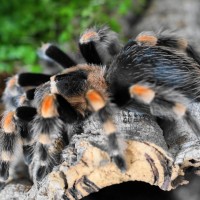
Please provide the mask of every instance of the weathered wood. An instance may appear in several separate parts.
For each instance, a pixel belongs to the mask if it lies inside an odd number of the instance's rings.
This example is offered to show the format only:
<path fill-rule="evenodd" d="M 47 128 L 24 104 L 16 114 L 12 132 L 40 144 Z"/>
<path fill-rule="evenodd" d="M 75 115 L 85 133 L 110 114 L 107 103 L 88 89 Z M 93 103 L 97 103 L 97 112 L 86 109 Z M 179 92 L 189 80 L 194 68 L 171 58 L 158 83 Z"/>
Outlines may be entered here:
<path fill-rule="evenodd" d="M 0 194 L 0 199 L 3 200 L 14 200 L 23 199 L 25 198 L 25 194 L 30 190 L 32 183 L 29 181 L 25 179 L 19 179 L 21 180 L 13 181 L 9 182 L 9 183 L 6 187 L 6 188 L 1 191 Z"/>
<path fill-rule="evenodd" d="M 69 147 L 67 147 L 63 153 L 63 163 L 52 172 L 45 180 L 42 185 L 42 191 L 45 189 L 48 193 L 46 199 L 58 199 L 63 197 L 70 199 L 79 199 L 93 192 L 96 192 L 102 188 L 112 185 L 128 181 L 143 181 L 158 186 L 163 190 L 171 190 L 179 185 L 187 183 L 184 177 L 185 171 L 188 167 L 200 167 L 199 156 L 199 144 L 193 142 L 196 153 L 193 148 L 187 148 L 188 144 L 192 140 L 186 139 L 182 139 L 183 133 L 181 130 L 183 123 L 179 122 L 181 126 L 171 126 L 174 132 L 175 140 L 173 140 L 171 128 L 165 130 L 165 139 L 162 131 L 152 116 L 131 110 L 132 111 L 121 111 L 115 115 L 115 121 L 123 136 L 125 157 L 129 169 L 125 173 L 121 173 L 115 165 L 110 159 L 106 151 L 106 139 L 102 132 L 100 125 L 95 118 L 91 118 L 85 123 L 84 127 L 85 133 L 73 136 Z M 28 197 L 30 199 L 32 194 L 40 196 L 40 190 L 36 191 L 33 187 Z M 195 134 L 189 130 L 185 129 L 187 138 L 192 138 Z M 180 160 L 180 155 L 183 155 Z"/>

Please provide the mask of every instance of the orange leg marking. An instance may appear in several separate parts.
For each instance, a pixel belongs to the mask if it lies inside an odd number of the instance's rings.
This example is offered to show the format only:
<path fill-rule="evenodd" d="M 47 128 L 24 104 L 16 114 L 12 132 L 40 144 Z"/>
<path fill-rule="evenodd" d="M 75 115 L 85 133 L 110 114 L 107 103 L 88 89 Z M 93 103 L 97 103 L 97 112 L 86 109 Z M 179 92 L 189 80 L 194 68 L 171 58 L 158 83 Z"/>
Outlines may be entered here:
<path fill-rule="evenodd" d="M 152 100 L 153 100 L 155 96 L 155 92 L 153 90 L 146 86 L 138 85 L 134 85 L 130 87 L 129 90 L 130 94 L 132 98 L 136 98 L 142 101 L 147 104 L 150 104 Z"/>
<path fill-rule="evenodd" d="M 93 31 L 90 31 L 84 34 L 83 35 L 80 40 L 81 43 L 86 43 L 87 42 L 92 38 L 98 37 L 98 34 L 97 33 Z"/>
<path fill-rule="evenodd" d="M 117 131 L 115 126 L 113 122 L 111 120 L 107 120 L 103 125 L 104 129 L 106 133 L 107 135 L 108 133 L 108 135 L 113 133 Z"/>
<path fill-rule="evenodd" d="M 46 95 L 43 100 L 42 102 L 41 109 L 41 115 L 45 118 L 50 118 L 58 116 L 57 107 L 56 109 L 55 100 L 55 96 L 51 94 L 52 95 Z"/>
<path fill-rule="evenodd" d="M 8 88 L 12 88 L 16 83 L 16 76 L 12 77 L 8 82 Z"/>
<path fill-rule="evenodd" d="M 87 99 L 94 110 L 97 111 L 104 107 L 105 105 L 105 100 L 103 98 L 97 91 L 93 90 L 89 90 L 86 95 L 86 99 Z"/>
<path fill-rule="evenodd" d="M 3 122 L 2 126 L 3 130 L 7 133 L 13 133 L 15 130 L 15 125 L 13 121 L 14 113 L 15 112 L 8 112 L 6 116 L 3 118 Z"/>
<path fill-rule="evenodd" d="M 143 43 L 147 43 L 149 45 L 155 46 L 157 43 L 157 38 L 155 36 L 147 35 L 140 35 L 142 36 L 139 35 L 136 39 L 137 41 Z"/>
<path fill-rule="evenodd" d="M 180 118 L 184 116 L 187 109 L 186 108 L 183 104 L 179 103 L 176 103 L 174 107 L 173 108 L 174 113 L 179 117 L 180 117 Z"/>

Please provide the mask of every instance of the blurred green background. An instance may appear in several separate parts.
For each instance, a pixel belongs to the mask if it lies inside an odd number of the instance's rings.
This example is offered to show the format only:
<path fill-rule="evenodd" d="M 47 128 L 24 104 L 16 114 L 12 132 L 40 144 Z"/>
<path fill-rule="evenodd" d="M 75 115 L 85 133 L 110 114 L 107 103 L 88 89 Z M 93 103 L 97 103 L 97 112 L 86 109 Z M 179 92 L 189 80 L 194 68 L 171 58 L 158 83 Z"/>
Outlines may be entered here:
<path fill-rule="evenodd" d="M 41 44 L 43 42 L 55 42 L 61 45 L 68 43 L 70 45 L 70 49 L 77 51 L 77 40 L 81 32 L 88 27 L 95 25 L 107 24 L 114 30 L 120 33 L 121 31 L 120 19 L 124 16 L 128 14 L 128 12 L 134 12 L 136 15 L 141 13 L 147 0 L 139 0 L 135 1 L 127 0 L 82 0 L 84 1 L 76 0 L 8 0 L 1 0 L 0 9 L 0 72 L 12 72 L 22 67 L 26 67 L 27 71 L 37 72 L 42 71 L 38 63 L 37 49 Z"/>

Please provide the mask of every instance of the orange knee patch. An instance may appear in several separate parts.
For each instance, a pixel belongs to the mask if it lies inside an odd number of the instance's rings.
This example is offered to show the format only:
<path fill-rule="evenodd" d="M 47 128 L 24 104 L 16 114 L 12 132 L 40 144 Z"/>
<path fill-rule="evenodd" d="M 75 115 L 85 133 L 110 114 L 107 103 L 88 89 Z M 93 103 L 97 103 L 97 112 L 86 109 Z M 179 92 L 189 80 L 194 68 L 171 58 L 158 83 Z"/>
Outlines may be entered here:
<path fill-rule="evenodd" d="M 149 45 L 154 46 L 157 44 L 157 38 L 155 36 L 147 35 L 139 35 L 136 39 L 137 41 L 141 43 L 145 43 Z"/>
<path fill-rule="evenodd" d="M 11 153 L 12 152 L 6 151 L 2 151 L 1 153 L 1 157 L 2 161 L 7 162 L 11 161 L 13 157 Z"/>
<path fill-rule="evenodd" d="M 7 86 L 9 89 L 13 87 L 16 83 L 17 79 L 15 75 L 14 77 L 11 78 L 8 82 Z"/>
<path fill-rule="evenodd" d="M 90 32 L 86 32 L 85 35 L 84 33 L 80 39 L 80 43 L 87 43 L 90 39 L 95 38 L 99 37 L 98 36 L 97 32 L 93 31 L 88 31 Z"/>
<path fill-rule="evenodd" d="M 55 96 L 51 94 L 52 95 L 46 95 L 43 100 L 41 106 L 41 116 L 45 118 L 50 118 L 58 116 L 58 114 L 55 102 L 56 101 Z"/>
<path fill-rule="evenodd" d="M 103 125 L 105 131 L 108 135 L 113 133 L 116 132 L 116 128 L 114 124 L 111 120 L 107 120 L 109 121 L 106 121 Z"/>
<path fill-rule="evenodd" d="M 155 92 L 153 90 L 146 86 L 138 85 L 134 85 L 130 87 L 129 90 L 130 94 L 132 98 L 136 98 L 147 104 L 150 104 L 152 100 L 153 100 L 155 96 Z"/>
<path fill-rule="evenodd" d="M 105 100 L 103 98 L 97 91 L 93 90 L 89 90 L 86 95 L 86 99 L 87 99 L 90 105 L 91 105 L 94 110 L 94 111 L 98 111 L 99 110 L 105 106 Z"/>
<path fill-rule="evenodd" d="M 13 121 L 14 113 L 15 112 L 8 112 L 3 118 L 2 125 L 2 129 L 3 127 L 4 132 L 9 133 L 14 133 L 15 131 L 15 125 Z"/>
<path fill-rule="evenodd" d="M 181 48 L 183 50 L 185 50 L 186 49 L 188 45 L 188 41 L 186 39 L 182 38 L 181 37 L 178 41 L 178 45 L 180 49 Z"/>
<path fill-rule="evenodd" d="M 52 143 L 50 136 L 47 134 L 41 133 L 39 136 L 38 140 L 41 144 L 46 145 L 48 145 Z"/>
<path fill-rule="evenodd" d="M 184 116 L 187 109 L 184 105 L 180 103 L 176 103 L 174 107 L 173 108 L 173 112 L 179 117 L 183 117 Z"/>

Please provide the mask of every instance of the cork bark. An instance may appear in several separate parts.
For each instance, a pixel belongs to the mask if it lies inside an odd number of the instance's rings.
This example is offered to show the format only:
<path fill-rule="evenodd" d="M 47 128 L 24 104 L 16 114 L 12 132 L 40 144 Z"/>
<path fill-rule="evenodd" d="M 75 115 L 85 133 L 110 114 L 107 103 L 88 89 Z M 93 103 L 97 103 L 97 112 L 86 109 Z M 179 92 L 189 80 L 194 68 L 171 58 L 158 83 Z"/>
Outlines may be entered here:
<path fill-rule="evenodd" d="M 37 190 L 34 185 L 28 194 L 27 199 L 34 199 L 37 197 L 49 199 L 58 199 L 62 198 L 69 199 L 80 199 L 89 194 L 111 185 L 129 181 L 141 181 L 159 186 L 163 190 L 170 190 L 175 188 L 179 185 L 188 183 L 185 176 L 189 170 L 193 169 L 192 173 L 198 173 L 200 162 L 200 149 L 199 140 L 197 137 L 184 122 L 180 121 L 169 122 L 165 121 L 163 124 L 164 132 L 158 125 L 154 117 L 143 113 L 139 113 L 135 110 L 130 109 L 116 112 L 115 122 L 121 133 L 121 139 L 124 144 L 124 153 L 128 168 L 126 172 L 122 173 L 111 160 L 107 152 L 106 138 L 103 133 L 101 126 L 95 116 L 91 117 L 84 125 L 84 134 L 73 136 L 69 146 L 63 151 L 63 163 L 51 172 Z M 200 109 L 199 105 L 195 104 L 191 106 L 194 116 L 200 117 L 198 110 Z"/>
<path fill-rule="evenodd" d="M 71 140 L 69 146 L 64 149 L 63 154 L 63 162 L 58 166 L 40 183 L 34 184 L 28 192 L 21 182 L 15 185 L 24 189 L 24 194 L 20 193 L 20 199 L 68 199 L 73 200 L 80 199 L 90 194 L 108 186 L 129 181 L 142 181 L 159 187 L 163 190 L 171 190 L 181 185 L 188 183 L 187 178 L 187 173 L 200 174 L 200 143 L 199 139 L 191 130 L 183 120 L 170 121 L 164 120 L 159 126 L 155 118 L 145 113 L 139 113 L 135 110 L 131 108 L 126 108 L 126 110 L 119 110 L 115 115 L 115 122 L 119 130 L 124 153 L 128 168 L 126 172 L 122 173 L 111 160 L 108 154 L 107 140 L 96 116 L 93 116 L 86 121 L 84 125 L 84 132 L 80 135 L 74 135 Z M 188 38 L 192 38 L 194 42 L 200 42 L 199 12 L 200 4 L 199 0 L 177 0 L 173 1 L 167 0 L 154 0 L 146 12 L 143 18 L 135 25 L 124 23 L 125 28 L 127 35 L 134 36 L 144 30 L 159 30 L 160 27 L 168 27 L 180 30 Z M 200 119 L 200 104 L 195 103 L 190 106 L 191 113 L 198 119 Z M 9 183 L 0 195 L 10 192 L 11 188 Z"/>

